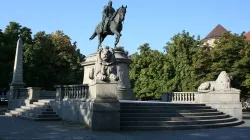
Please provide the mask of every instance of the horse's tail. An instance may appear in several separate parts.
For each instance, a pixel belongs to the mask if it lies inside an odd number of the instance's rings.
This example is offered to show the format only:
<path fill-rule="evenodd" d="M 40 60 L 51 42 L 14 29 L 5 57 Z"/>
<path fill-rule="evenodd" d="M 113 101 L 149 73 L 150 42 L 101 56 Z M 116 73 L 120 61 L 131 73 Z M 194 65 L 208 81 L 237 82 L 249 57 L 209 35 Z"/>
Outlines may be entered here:
<path fill-rule="evenodd" d="M 94 39 L 97 35 L 97 33 L 95 31 L 92 36 L 89 38 L 90 40 Z"/>

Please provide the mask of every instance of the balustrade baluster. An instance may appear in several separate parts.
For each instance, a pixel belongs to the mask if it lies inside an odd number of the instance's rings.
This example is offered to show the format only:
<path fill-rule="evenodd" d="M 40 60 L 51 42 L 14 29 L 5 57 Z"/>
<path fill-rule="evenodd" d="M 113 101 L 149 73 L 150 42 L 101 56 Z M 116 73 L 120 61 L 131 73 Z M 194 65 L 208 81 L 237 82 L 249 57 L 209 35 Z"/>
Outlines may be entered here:
<path fill-rule="evenodd" d="M 65 87 L 62 87 L 62 89 L 64 92 L 64 98 L 68 97 L 67 96 L 67 91 Z"/>
<path fill-rule="evenodd" d="M 84 97 L 86 100 L 88 97 L 89 87 L 85 87 L 85 91 L 84 94 L 85 92 Z"/>
<path fill-rule="evenodd" d="M 79 96 L 79 86 L 77 87 L 75 87 L 76 93 L 76 97 L 78 100 Z"/>
<path fill-rule="evenodd" d="M 77 98 L 81 99 L 82 97 L 82 87 L 79 87 L 79 97 Z"/>
<path fill-rule="evenodd" d="M 80 93 L 80 87 L 78 87 L 80 86 L 76 87 L 76 91 L 77 95 L 76 98 L 79 99 Z"/>
<path fill-rule="evenodd" d="M 72 98 L 72 87 L 69 87 L 69 98 Z"/>
<path fill-rule="evenodd" d="M 73 87 L 74 93 L 74 98 L 76 99 L 78 94 L 77 91 L 77 87 Z"/>

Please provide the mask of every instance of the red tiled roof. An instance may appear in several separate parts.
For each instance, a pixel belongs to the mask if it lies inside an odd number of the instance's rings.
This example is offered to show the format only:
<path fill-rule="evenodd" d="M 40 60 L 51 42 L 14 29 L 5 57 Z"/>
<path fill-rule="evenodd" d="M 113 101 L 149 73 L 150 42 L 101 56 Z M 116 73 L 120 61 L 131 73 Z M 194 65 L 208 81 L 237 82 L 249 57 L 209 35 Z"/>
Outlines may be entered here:
<path fill-rule="evenodd" d="M 224 27 L 219 24 L 204 38 L 205 39 L 206 39 L 218 37 L 222 36 L 226 31 L 227 33 L 227 31 Z"/>
<path fill-rule="evenodd" d="M 249 32 L 245 34 L 246 38 L 246 40 L 250 40 L 250 30 Z"/>

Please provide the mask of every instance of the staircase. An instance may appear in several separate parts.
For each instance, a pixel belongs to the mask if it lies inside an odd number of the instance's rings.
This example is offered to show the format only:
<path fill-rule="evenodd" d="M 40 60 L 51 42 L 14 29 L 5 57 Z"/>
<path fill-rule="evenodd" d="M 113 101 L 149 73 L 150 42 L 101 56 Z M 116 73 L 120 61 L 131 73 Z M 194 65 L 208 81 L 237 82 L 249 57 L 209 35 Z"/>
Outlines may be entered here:
<path fill-rule="evenodd" d="M 10 116 L 22 118 L 37 121 L 57 121 L 62 119 L 53 111 L 53 110 L 50 105 L 51 101 L 54 101 L 52 100 L 38 100 L 38 102 L 33 102 L 33 104 L 30 104 L 25 106 L 21 106 L 21 108 L 16 108 L 15 110 L 11 110 L 7 113 L 5 113 L 5 115 Z"/>
<path fill-rule="evenodd" d="M 216 110 L 204 104 L 184 104 L 156 102 L 121 102 L 121 108 L 120 113 L 121 117 L 120 120 L 120 124 L 121 130 L 169 130 L 190 129 L 213 128 L 232 126 L 242 124 L 242 122 L 237 119 Z"/>

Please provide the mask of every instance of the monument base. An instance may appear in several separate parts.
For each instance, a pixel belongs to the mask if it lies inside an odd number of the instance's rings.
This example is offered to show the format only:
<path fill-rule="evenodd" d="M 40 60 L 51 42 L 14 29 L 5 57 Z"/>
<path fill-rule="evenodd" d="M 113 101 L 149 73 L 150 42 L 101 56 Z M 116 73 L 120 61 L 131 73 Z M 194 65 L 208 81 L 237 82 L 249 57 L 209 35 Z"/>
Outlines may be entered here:
<path fill-rule="evenodd" d="M 34 104 L 32 103 L 37 101 L 37 100 L 23 99 L 9 99 L 8 102 L 8 108 L 9 110 L 13 110 L 17 108 L 21 108 L 19 107 L 23 106 L 31 104 Z"/>
<path fill-rule="evenodd" d="M 124 88 L 118 88 L 117 91 L 117 96 L 118 100 L 136 100 L 135 94 L 134 94 L 132 89 Z"/>
<path fill-rule="evenodd" d="M 119 100 L 115 99 L 95 99 L 91 102 L 90 103 L 90 116 L 89 125 L 92 131 L 120 131 L 120 105 Z"/>
<path fill-rule="evenodd" d="M 202 93 L 201 95 L 201 99 L 200 103 L 203 103 L 224 113 L 229 114 L 229 115 L 234 117 L 240 120 L 242 120 L 242 106 L 240 102 L 240 92 L 232 90 L 224 90 L 220 91 L 214 91 L 206 93 Z"/>

